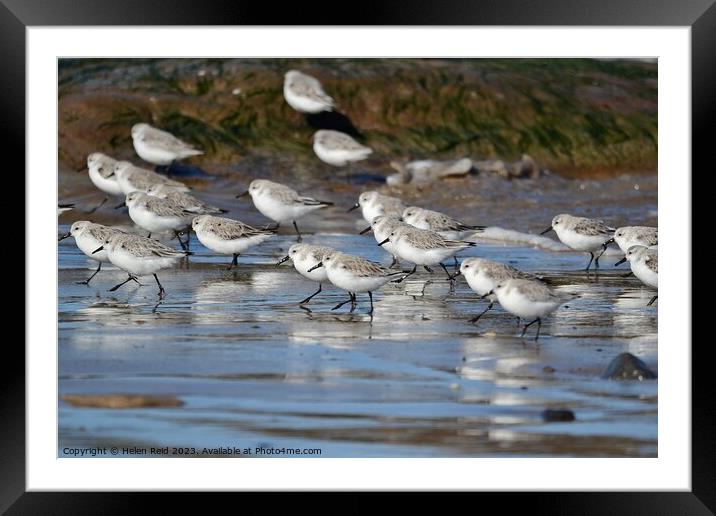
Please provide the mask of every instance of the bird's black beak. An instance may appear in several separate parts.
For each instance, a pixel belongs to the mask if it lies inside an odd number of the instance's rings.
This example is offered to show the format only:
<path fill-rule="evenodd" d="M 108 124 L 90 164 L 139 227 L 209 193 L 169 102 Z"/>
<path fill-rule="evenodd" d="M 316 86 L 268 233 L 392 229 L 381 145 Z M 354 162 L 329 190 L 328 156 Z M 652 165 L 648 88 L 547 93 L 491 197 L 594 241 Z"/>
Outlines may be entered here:
<path fill-rule="evenodd" d="M 614 264 L 615 267 L 625 262 L 628 259 L 625 257 L 623 258 Z"/>
<path fill-rule="evenodd" d="M 319 263 L 307 270 L 309 271 L 306 272 L 310 272 L 318 268 L 323 267 L 323 263 L 321 262 L 319 262 Z"/>
<path fill-rule="evenodd" d="M 387 238 L 381 242 L 376 245 L 381 246 L 382 246 L 386 243 L 390 241 L 390 240 L 391 239 Z"/>
<path fill-rule="evenodd" d="M 276 263 L 276 266 L 280 266 L 283 263 L 289 260 L 290 258 L 290 256 L 288 255 L 286 256 Z"/>
<path fill-rule="evenodd" d="M 347 212 L 350 212 L 355 210 L 359 208 L 360 207 L 359 203 L 356 203 L 356 204 L 347 210 Z"/>
<path fill-rule="evenodd" d="M 249 193 L 248 189 L 247 191 L 241 193 L 236 196 L 236 198 L 241 198 L 247 196 Z"/>
<path fill-rule="evenodd" d="M 358 233 L 362 235 L 368 232 L 372 229 L 371 226 L 367 227 Z"/>
<path fill-rule="evenodd" d="M 454 278 L 461 275 L 461 271 L 460 270 L 456 271 L 453 275 L 453 279 Z"/>
<path fill-rule="evenodd" d="M 104 246 L 100 246 L 100 247 L 93 251 L 91 254 L 95 254 L 103 250 L 104 250 Z"/>
<path fill-rule="evenodd" d="M 63 240 L 71 236 L 71 232 L 67 232 L 59 237 L 58 242 Z"/>
<path fill-rule="evenodd" d="M 549 227 L 540 233 L 540 235 L 543 235 L 553 230 L 553 227 L 551 226 Z"/>
<path fill-rule="evenodd" d="M 489 296 L 494 294 L 494 290 L 492 290 L 480 297 L 480 299 L 484 299 L 488 297 Z"/>
<path fill-rule="evenodd" d="M 615 241 L 615 240 L 613 237 L 611 238 L 605 242 L 604 241 L 603 247 L 605 248 L 609 245 Z"/>
<path fill-rule="evenodd" d="M 126 202 L 124 201 L 122 202 L 113 208 L 115 209 L 119 209 L 126 206 Z"/>

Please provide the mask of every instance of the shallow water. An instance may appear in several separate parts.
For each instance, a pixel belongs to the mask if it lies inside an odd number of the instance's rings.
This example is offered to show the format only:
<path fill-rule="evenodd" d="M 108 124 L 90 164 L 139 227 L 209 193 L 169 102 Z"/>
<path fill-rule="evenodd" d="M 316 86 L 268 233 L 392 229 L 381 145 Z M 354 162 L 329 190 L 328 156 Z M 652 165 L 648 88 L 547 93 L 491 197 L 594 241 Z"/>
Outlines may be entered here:
<path fill-rule="evenodd" d="M 452 292 L 442 272 L 421 272 L 403 284 L 390 284 L 375 294 L 375 317 L 369 318 L 367 295 L 360 295 L 357 311 L 329 310 L 346 295 L 327 284 L 304 311 L 295 304 L 316 290 L 316 285 L 300 277 L 289 264 L 274 266 L 294 239 L 288 230 L 241 257 L 239 270 L 224 271 L 230 259 L 214 256 L 192 238 L 195 255 L 178 268 L 158 274 L 168 294 L 160 304 L 152 277 L 109 294 L 106 289 L 126 279 L 125 273 L 107 266 L 88 286 L 74 284 L 86 278 L 95 267 L 68 238 L 59 244 L 59 394 L 163 394 L 181 399 L 182 407 L 117 409 L 79 408 L 59 402 L 59 455 L 66 446 L 159 446 L 321 449 L 321 456 L 359 457 L 452 456 L 655 456 L 657 452 L 657 381 L 621 382 L 599 379 L 600 372 L 618 352 L 632 352 L 657 371 L 657 305 L 644 307 L 653 294 L 635 278 L 622 278 L 624 266 L 614 269 L 615 255 L 603 257 L 599 275 L 577 271 L 586 264 L 586 255 L 499 243 L 484 243 L 461 254 L 487 257 L 543 274 L 556 288 L 582 295 L 545 320 L 538 343 L 533 342 L 534 328 L 521 340 L 515 318 L 497 307 L 473 326 L 466 320 L 486 307 L 461 279 Z M 326 244 L 386 263 L 389 259 L 370 236 L 355 235 L 356 217 L 335 208 L 330 217 L 307 217 L 305 225 L 307 242 Z M 502 218 L 489 200 L 463 212 L 463 220 L 497 221 L 503 227 L 543 229 L 568 188 L 581 193 L 578 183 L 558 181 L 559 188 L 546 189 L 532 216 L 522 209 Z M 620 187 L 625 179 L 598 188 L 622 192 L 615 208 L 601 207 L 612 218 L 636 218 L 636 212 L 655 222 L 655 196 Z M 266 222 L 249 207 L 225 197 L 208 197 L 233 206 L 231 216 L 258 223 Z M 548 407 L 573 410 L 575 422 L 544 422 L 540 413 Z M 103 217 L 126 220 L 126 215 L 107 209 Z M 514 197 L 530 199 L 529 187 Z"/>

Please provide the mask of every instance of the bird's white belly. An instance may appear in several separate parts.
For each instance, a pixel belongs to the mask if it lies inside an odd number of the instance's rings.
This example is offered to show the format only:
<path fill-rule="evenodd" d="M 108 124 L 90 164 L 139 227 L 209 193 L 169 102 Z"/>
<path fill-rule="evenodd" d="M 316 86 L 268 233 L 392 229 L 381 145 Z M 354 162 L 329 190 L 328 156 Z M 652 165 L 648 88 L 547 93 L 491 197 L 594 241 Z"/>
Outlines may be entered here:
<path fill-rule="evenodd" d="M 187 222 L 184 218 L 176 217 L 165 217 L 159 216 L 153 213 L 141 206 L 133 206 L 129 208 L 130 218 L 140 227 L 152 233 L 173 230 L 179 230 L 187 226 Z"/>
<path fill-rule="evenodd" d="M 297 203 L 294 207 L 277 201 L 269 196 L 262 195 L 258 195 L 253 198 L 256 209 L 265 216 L 278 223 L 286 223 L 296 220 L 306 213 L 301 209 L 306 207 Z"/>
<path fill-rule="evenodd" d="M 136 276 L 140 276 L 153 274 L 162 269 L 172 267 L 178 258 L 163 258 L 159 257 L 153 258 L 139 258 L 120 249 L 116 249 L 112 252 L 108 253 L 110 262 L 120 268 Z"/>
<path fill-rule="evenodd" d="M 534 319 L 538 317 L 543 317 L 556 309 L 560 305 L 550 302 L 535 302 L 531 301 L 521 294 L 512 291 L 507 294 L 502 294 L 498 293 L 497 296 L 501 306 L 511 313 L 521 318 L 528 319 Z"/>
<path fill-rule="evenodd" d="M 205 247 L 217 253 L 229 255 L 242 253 L 248 249 L 268 239 L 272 235 L 257 235 L 252 237 L 229 240 L 222 239 L 210 232 L 201 231 L 196 233 L 199 240 Z"/>
<path fill-rule="evenodd" d="M 89 235 L 82 234 L 77 237 L 75 237 L 76 245 L 85 255 L 94 260 L 104 262 L 109 262 L 106 249 L 95 254 L 91 254 L 105 243 Z"/>
<path fill-rule="evenodd" d="M 631 264 L 632 271 L 636 277 L 648 286 L 658 289 L 658 274 L 649 269 L 647 265 L 641 262 Z"/>
<path fill-rule="evenodd" d="M 387 238 L 389 237 L 390 233 L 388 232 L 382 232 L 378 230 L 374 230 L 374 236 L 377 243 L 383 242 Z M 397 252 L 395 246 L 392 242 L 387 242 L 381 246 L 385 251 L 389 253 L 393 256 L 397 256 Z"/>
<path fill-rule="evenodd" d="M 149 145 L 145 142 L 138 139 L 133 139 L 133 144 L 136 152 L 143 160 L 156 165 L 168 165 L 177 158 L 177 154 L 166 149 L 161 148 Z"/>
<path fill-rule="evenodd" d="M 486 275 L 482 273 L 476 274 L 469 274 L 465 275 L 466 280 L 470 288 L 476 293 L 481 296 L 486 294 L 495 288 L 496 285 L 495 282 Z"/>
<path fill-rule="evenodd" d="M 108 178 L 102 177 L 96 170 L 90 169 L 89 172 L 89 176 L 92 182 L 97 188 L 106 193 L 117 196 L 121 195 L 124 193 L 122 188 L 114 177 Z"/>
<path fill-rule="evenodd" d="M 364 292 L 373 291 L 379 288 L 390 280 L 390 277 L 359 277 L 339 267 L 329 268 L 327 276 L 331 283 L 340 288 L 352 292 Z"/>
<path fill-rule="evenodd" d="M 321 145 L 317 143 L 313 147 L 316 155 L 323 161 L 331 165 L 340 167 L 346 165 L 348 161 L 348 157 L 347 153 L 343 151 L 339 151 L 328 149 Z"/>
<path fill-rule="evenodd" d="M 595 251 L 601 249 L 603 244 L 612 237 L 609 235 L 583 235 L 571 230 L 561 230 L 556 230 L 556 231 L 559 238 L 562 242 L 573 250 L 582 251 Z"/>

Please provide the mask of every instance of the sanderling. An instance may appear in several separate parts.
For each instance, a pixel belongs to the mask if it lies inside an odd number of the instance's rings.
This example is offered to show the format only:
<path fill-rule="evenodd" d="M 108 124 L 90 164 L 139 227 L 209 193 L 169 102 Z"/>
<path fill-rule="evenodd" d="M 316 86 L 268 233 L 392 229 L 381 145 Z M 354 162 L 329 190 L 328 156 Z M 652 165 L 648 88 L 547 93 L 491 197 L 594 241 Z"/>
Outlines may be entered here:
<path fill-rule="evenodd" d="M 334 203 L 303 196 L 293 189 L 285 185 L 267 180 L 257 179 L 250 183 L 248 191 L 238 195 L 237 198 L 247 195 L 251 196 L 254 204 L 258 211 L 278 224 L 292 222 L 298 236 L 298 242 L 302 240 L 296 221 L 310 212 L 332 205 Z"/>
<path fill-rule="evenodd" d="M 451 240 L 445 238 L 433 231 L 416 228 L 408 225 L 397 226 L 384 241 L 377 243 L 381 246 L 388 242 L 393 243 L 395 251 L 400 258 L 415 264 L 410 274 L 415 272 L 418 265 L 422 265 L 425 270 L 432 272 L 429 266 L 439 264 L 443 269 L 451 282 L 454 278 L 442 262 L 446 259 L 453 256 L 458 252 L 466 248 L 476 246 L 474 242 Z"/>
<path fill-rule="evenodd" d="M 389 267 L 393 267 L 398 261 L 398 257 L 394 244 L 389 241 L 388 242 L 384 242 L 395 228 L 406 224 L 396 217 L 384 215 L 379 215 L 373 219 L 369 227 L 360 232 L 361 235 L 371 230 L 373 231 L 374 237 L 378 243 L 383 242 L 383 249 L 390 253 L 393 259 Z"/>
<path fill-rule="evenodd" d="M 158 183 L 150 186 L 145 193 L 153 196 L 170 200 L 180 206 L 186 211 L 197 215 L 206 214 L 228 213 L 228 210 L 222 209 L 204 202 L 187 193 L 178 191 L 176 189 L 162 183 Z"/>
<path fill-rule="evenodd" d="M 384 215 L 397 218 L 401 218 L 402 214 L 406 207 L 402 200 L 396 197 L 387 196 L 376 191 L 366 191 L 361 193 L 356 204 L 349 209 L 348 212 L 361 208 L 363 218 L 370 224 L 376 217 Z"/>
<path fill-rule="evenodd" d="M 73 209 L 74 209 L 75 205 L 74 203 L 58 203 L 58 213 L 57 211 L 58 216 L 65 212 L 69 211 Z"/>
<path fill-rule="evenodd" d="M 292 108 L 301 113 L 313 114 L 325 111 L 332 111 L 335 105 L 334 101 L 324 90 L 320 82 L 313 77 L 296 70 L 291 70 L 285 73 L 283 92 L 285 100 Z"/>
<path fill-rule="evenodd" d="M 373 314 L 373 305 L 372 292 L 390 281 L 400 282 L 406 277 L 406 273 L 392 270 L 358 256 L 351 255 L 335 251 L 324 256 L 321 262 L 307 270 L 311 272 L 321 267 L 325 267 L 328 280 L 334 285 L 349 292 L 349 299 L 337 305 L 331 310 L 335 310 L 350 302 L 351 306 L 350 312 L 353 312 L 356 306 L 356 292 L 368 292 L 370 301 L 370 309 L 369 314 Z M 397 275 L 402 275 L 400 279 L 395 279 Z"/>
<path fill-rule="evenodd" d="M 307 244 L 294 244 L 288 249 L 288 254 L 277 263 L 277 266 L 290 259 L 295 269 L 299 274 L 308 279 L 319 283 L 319 287 L 317 291 L 298 303 L 300 305 L 308 304 L 311 299 L 322 291 L 322 282 L 327 281 L 327 271 L 326 267 L 312 268 L 320 263 L 326 255 L 336 252 L 336 250 L 330 247 Z"/>
<path fill-rule="evenodd" d="M 645 284 L 658 290 L 658 250 L 648 248 L 642 245 L 632 245 L 627 251 L 625 257 L 616 263 L 615 266 L 620 264 L 625 261 L 629 261 L 631 269 L 635 276 Z M 658 297 L 657 293 L 646 306 L 650 306 Z"/>
<path fill-rule="evenodd" d="M 193 214 L 187 212 L 179 205 L 169 200 L 149 195 L 143 192 L 133 191 L 126 196 L 125 204 L 128 208 L 130 218 L 139 226 L 151 234 L 156 232 L 173 231 L 183 248 L 187 248 L 188 243 L 181 240 L 179 234 L 189 226 Z"/>
<path fill-rule="evenodd" d="M 318 158 L 324 162 L 334 166 L 341 167 L 347 164 L 365 159 L 373 152 L 370 148 L 363 145 L 354 140 L 351 136 L 341 132 L 332 130 L 319 130 L 314 135 L 313 149 Z"/>
<path fill-rule="evenodd" d="M 509 265 L 498 262 L 476 257 L 470 257 L 462 261 L 460 268 L 456 275 L 460 275 L 464 276 L 469 286 L 474 292 L 480 296 L 486 296 L 490 302 L 487 308 L 481 313 L 470 319 L 470 322 L 475 323 L 486 313 L 493 308 L 494 304 L 497 300 L 496 294 L 489 294 L 498 285 L 510 279 L 519 279 L 538 280 L 534 275 L 521 271 Z"/>
<path fill-rule="evenodd" d="M 447 239 L 459 239 L 464 232 L 471 231 L 483 231 L 487 226 L 471 225 L 467 225 L 443 213 L 414 206 L 405 209 L 402 214 L 402 219 L 407 223 L 413 226 L 421 229 L 425 229 L 437 232 Z"/>
<path fill-rule="evenodd" d="M 188 157 L 203 154 L 203 151 L 197 149 L 167 132 L 153 127 L 145 123 L 134 124 L 131 130 L 131 134 L 135 151 L 143 160 L 153 164 L 163 166 L 170 165 L 173 161 L 182 159 Z"/>
<path fill-rule="evenodd" d="M 177 260 L 193 253 L 186 251 L 180 251 L 165 245 L 158 241 L 142 236 L 116 232 L 107 238 L 93 253 L 107 251 L 107 257 L 111 263 L 128 273 L 128 279 L 121 283 L 107 290 L 113 292 L 128 282 L 133 281 L 140 285 L 137 276 L 153 275 L 159 288 L 159 297 L 164 298 L 165 292 L 156 274 L 160 270 L 174 266 Z"/>
<path fill-rule="evenodd" d="M 110 227 L 88 221 L 77 221 L 72 224 L 69 232 L 59 237 L 59 242 L 71 236 L 75 238 L 75 242 L 78 248 L 88 257 L 98 262 L 98 266 L 96 270 L 87 280 L 76 283 L 88 285 L 93 278 L 100 271 L 103 262 L 107 263 L 109 260 L 106 251 L 102 251 L 95 254 L 92 253 L 105 242 L 109 237 L 118 232 L 123 233 L 120 231 Z"/>
<path fill-rule="evenodd" d="M 482 297 L 486 298 L 495 295 L 501 306 L 510 313 L 522 319 L 534 319 L 525 325 L 520 337 L 524 336 L 529 327 L 537 321 L 538 327 L 535 341 L 539 338 L 542 318 L 555 311 L 560 306 L 575 296 L 556 293 L 540 281 L 525 279 L 508 279 L 498 284 L 489 292 Z"/>
<path fill-rule="evenodd" d="M 108 194 L 115 196 L 120 196 L 125 194 L 118 182 L 116 177 L 114 168 L 117 162 L 116 160 L 100 152 L 97 152 L 87 155 L 87 166 L 89 178 L 98 189 Z"/>
<path fill-rule="evenodd" d="M 127 161 L 118 161 L 114 167 L 114 173 L 118 183 L 122 191 L 125 195 L 131 192 L 136 191 L 146 192 L 149 187 L 155 184 L 162 184 L 180 191 L 190 191 L 189 187 L 178 181 L 171 180 L 164 176 L 156 173 L 150 170 L 138 167 Z"/>
<path fill-rule="evenodd" d="M 618 228 L 615 230 L 613 238 L 605 242 L 605 246 L 612 242 L 616 242 L 620 249 L 625 253 L 634 245 L 641 245 L 647 247 L 658 246 L 658 229 L 654 227 L 640 226 L 627 226 Z"/>
<path fill-rule="evenodd" d="M 544 234 L 553 230 L 557 233 L 559 240 L 573 250 L 590 252 L 590 260 L 585 270 L 588 270 L 594 260 L 596 268 L 599 268 L 599 257 L 604 253 L 605 249 L 604 244 L 613 236 L 615 229 L 608 226 L 601 220 L 581 217 L 577 217 L 566 214 L 560 214 L 553 218 L 551 226 L 539 234 Z M 600 254 L 595 257 L 594 251 L 602 250 Z"/>
<path fill-rule="evenodd" d="M 192 222 L 192 228 L 196 234 L 199 241 L 207 248 L 217 253 L 234 256 L 228 268 L 229 270 L 238 264 L 238 258 L 241 253 L 275 235 L 277 229 L 258 229 L 238 221 L 226 218 L 209 215 L 201 215 L 194 218 Z"/>

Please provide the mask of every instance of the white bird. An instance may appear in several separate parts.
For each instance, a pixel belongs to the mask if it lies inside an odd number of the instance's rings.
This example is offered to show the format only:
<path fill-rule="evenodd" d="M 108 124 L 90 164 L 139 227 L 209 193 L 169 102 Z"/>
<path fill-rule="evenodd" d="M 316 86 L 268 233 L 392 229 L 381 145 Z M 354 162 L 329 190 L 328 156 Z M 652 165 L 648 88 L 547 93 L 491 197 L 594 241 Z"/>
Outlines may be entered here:
<path fill-rule="evenodd" d="M 146 192 L 152 185 L 158 184 L 162 184 L 180 191 L 185 192 L 191 189 L 179 181 L 172 180 L 153 171 L 136 166 L 127 161 L 120 161 L 115 163 L 114 168 L 114 174 L 124 196 L 134 191 Z"/>
<path fill-rule="evenodd" d="M 205 214 L 211 214 L 226 213 L 229 211 L 224 209 L 208 204 L 185 192 L 181 192 L 170 186 L 163 183 L 157 183 L 149 187 L 146 191 L 147 194 L 164 199 L 167 199 L 177 204 L 187 211 L 198 215 Z"/>
<path fill-rule="evenodd" d="M 87 166 L 89 178 L 96 187 L 107 194 L 114 196 L 120 196 L 125 194 L 118 182 L 115 173 L 115 166 L 118 161 L 100 152 L 95 152 L 87 155 Z"/>
<path fill-rule="evenodd" d="M 145 123 L 134 124 L 131 130 L 131 134 L 134 148 L 137 153 L 143 160 L 153 164 L 163 166 L 170 165 L 173 161 L 180 160 L 184 158 L 203 154 L 203 151 L 197 149 L 167 132 L 153 127 Z"/>
<path fill-rule="evenodd" d="M 625 257 L 616 263 L 615 266 L 620 264 L 625 261 L 629 261 L 631 269 L 635 276 L 645 284 L 658 290 L 658 250 L 648 248 L 642 245 L 633 245 L 627 251 Z M 658 297 L 657 293 L 646 306 L 651 306 Z"/>
<path fill-rule="evenodd" d="M 605 245 L 613 236 L 615 229 L 606 225 L 602 220 L 581 217 L 577 217 L 567 214 L 561 214 L 554 217 L 551 225 L 539 234 L 544 234 L 553 230 L 557 233 L 559 240 L 573 250 L 589 252 L 590 256 L 590 260 L 585 270 L 589 270 L 593 260 L 597 269 L 599 266 L 599 259 L 606 249 Z M 602 250 L 600 254 L 595 257 L 594 251 Z"/>
<path fill-rule="evenodd" d="M 164 298 L 165 291 L 158 278 L 156 273 L 160 270 L 175 266 L 178 260 L 192 253 L 185 251 L 179 251 L 163 244 L 158 241 L 143 236 L 121 233 L 114 233 L 104 241 L 102 245 L 93 252 L 96 253 L 106 251 L 109 262 L 128 273 L 128 279 L 121 283 L 107 290 L 113 292 L 128 282 L 133 281 L 140 284 L 137 277 L 147 275 L 153 275 L 159 288 L 159 297 Z"/>
<path fill-rule="evenodd" d="M 201 215 L 194 218 L 192 222 L 192 228 L 195 232 L 199 241 L 207 248 L 219 254 L 233 255 L 232 261 L 228 268 L 229 270 L 238 264 L 238 256 L 251 247 L 259 244 L 276 234 L 276 229 L 258 229 L 236 220 L 208 215 Z"/>
<path fill-rule="evenodd" d="M 615 229 L 614 237 L 605 243 L 606 246 L 613 241 L 618 245 L 622 252 L 626 253 L 631 246 L 638 245 L 642 245 L 646 247 L 658 246 L 658 229 L 654 227 L 642 226 L 626 226 Z"/>
<path fill-rule="evenodd" d="M 556 293 L 540 281 L 525 279 L 508 279 L 495 286 L 495 288 L 482 297 L 487 297 L 494 294 L 502 307 L 512 314 L 522 319 L 533 320 L 524 326 L 520 337 L 524 336 L 529 327 L 537 321 L 538 325 L 535 341 L 539 338 L 541 326 L 541 319 L 553 312 L 563 304 L 574 297 Z"/>
<path fill-rule="evenodd" d="M 309 213 L 334 204 L 331 202 L 318 200 L 313 198 L 300 195 L 297 191 L 285 185 L 267 180 L 257 179 L 251 182 L 247 191 L 236 196 L 238 197 L 250 195 L 254 204 L 258 211 L 278 224 L 292 222 L 298 236 L 298 242 L 302 240 L 296 221 Z"/>
<path fill-rule="evenodd" d="M 341 167 L 353 162 L 364 160 L 373 152 L 370 148 L 359 143 L 350 136 L 344 133 L 338 131 L 321 129 L 315 133 L 313 139 L 313 149 L 318 158 L 324 162 L 337 167 Z"/>
<path fill-rule="evenodd" d="M 306 304 L 314 297 L 322 291 L 322 283 L 328 280 L 327 271 L 325 267 L 315 268 L 323 259 L 327 255 L 335 252 L 335 249 L 324 246 L 297 243 L 292 245 L 289 249 L 287 255 L 279 261 L 276 265 L 280 265 L 286 261 L 291 260 L 296 271 L 302 276 L 312 281 L 319 282 L 319 287 L 317 291 L 298 303 L 302 306 Z"/>
<path fill-rule="evenodd" d="M 405 209 L 402 214 L 402 219 L 407 223 L 415 227 L 422 229 L 427 229 L 438 233 L 448 239 L 457 239 L 461 238 L 462 234 L 468 231 L 472 232 L 485 230 L 486 226 L 472 225 L 467 225 L 441 212 L 425 209 L 416 206 L 412 206 Z"/>
<path fill-rule="evenodd" d="M 338 288 L 348 291 L 349 299 L 335 306 L 332 310 L 336 310 L 347 303 L 351 303 L 350 313 L 354 311 L 356 304 L 356 292 L 368 292 L 370 301 L 370 309 L 369 314 L 373 314 L 373 305 L 372 292 L 390 281 L 399 282 L 406 278 L 406 273 L 392 270 L 358 256 L 351 255 L 335 251 L 324 256 L 322 261 L 308 270 L 309 272 L 325 266 L 328 280 Z M 396 280 L 397 275 L 403 276 Z"/>
<path fill-rule="evenodd" d="M 376 217 L 385 215 L 400 219 L 403 212 L 407 207 L 400 198 L 385 195 L 373 190 L 364 192 L 359 195 L 358 202 L 348 210 L 349 212 L 354 210 L 360 208 L 365 221 L 371 223 Z"/>
<path fill-rule="evenodd" d="M 108 263 L 109 261 L 106 250 L 94 254 L 92 253 L 105 242 L 109 237 L 118 232 L 123 234 L 120 230 L 88 221 L 77 221 L 72 224 L 69 232 L 60 236 L 59 241 L 63 240 L 70 237 L 74 237 L 77 247 L 88 257 L 93 260 L 98 262 L 98 266 L 94 273 L 86 280 L 78 283 L 88 285 L 93 278 L 101 269 L 102 263 Z"/>
<path fill-rule="evenodd" d="M 179 241 L 185 250 L 187 242 L 181 240 L 180 233 L 186 229 L 195 214 L 189 213 L 180 206 L 170 200 L 152 196 L 143 192 L 135 191 L 127 194 L 125 203 L 128 208 L 129 215 L 133 222 L 150 233 L 159 233 L 167 231 L 172 231 Z"/>
<path fill-rule="evenodd" d="M 430 265 L 440 265 L 447 275 L 449 280 L 454 280 L 454 276 L 450 274 L 442 262 L 463 249 L 476 246 L 475 242 L 460 241 L 446 239 L 433 231 L 416 228 L 406 224 L 393 229 L 388 238 L 377 244 L 381 246 L 388 242 L 393 243 L 395 251 L 399 258 L 416 264 L 410 274 L 414 274 L 419 264 L 426 270 L 431 273 Z"/>
<path fill-rule="evenodd" d="M 294 109 L 302 113 L 313 114 L 325 111 L 332 111 L 335 105 L 334 101 L 330 96 L 326 94 L 320 82 L 313 77 L 296 70 L 291 70 L 285 73 L 283 91 L 286 102 Z"/>
<path fill-rule="evenodd" d="M 389 241 L 385 242 L 395 228 L 406 224 L 397 218 L 385 215 L 379 215 L 374 218 L 369 227 L 360 232 L 360 235 L 372 230 L 377 243 L 383 242 L 381 247 L 391 255 L 393 259 L 389 267 L 393 267 L 398 261 L 398 256 L 394 244 Z"/>

